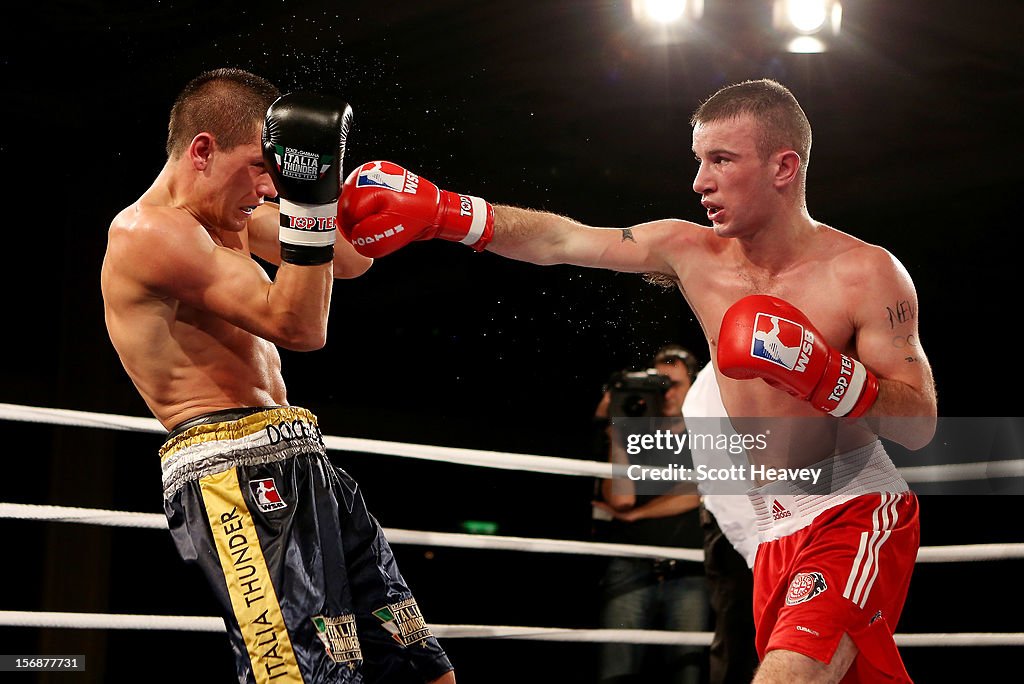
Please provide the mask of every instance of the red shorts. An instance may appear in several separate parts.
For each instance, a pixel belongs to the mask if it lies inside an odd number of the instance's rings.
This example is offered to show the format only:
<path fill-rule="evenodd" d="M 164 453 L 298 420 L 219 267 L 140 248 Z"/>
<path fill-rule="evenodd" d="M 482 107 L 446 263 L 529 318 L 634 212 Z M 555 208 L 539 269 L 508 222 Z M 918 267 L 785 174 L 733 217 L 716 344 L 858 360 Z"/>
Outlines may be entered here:
<path fill-rule="evenodd" d="M 842 682 L 911 682 L 892 636 L 904 604 L 919 545 L 918 498 L 911 492 L 862 495 L 820 513 L 805 527 L 759 546 L 755 562 L 754 611 L 757 651 L 762 660 L 768 651 L 780 649 L 801 653 L 826 664 L 830 662 L 844 632 L 850 636 L 859 651 Z"/>

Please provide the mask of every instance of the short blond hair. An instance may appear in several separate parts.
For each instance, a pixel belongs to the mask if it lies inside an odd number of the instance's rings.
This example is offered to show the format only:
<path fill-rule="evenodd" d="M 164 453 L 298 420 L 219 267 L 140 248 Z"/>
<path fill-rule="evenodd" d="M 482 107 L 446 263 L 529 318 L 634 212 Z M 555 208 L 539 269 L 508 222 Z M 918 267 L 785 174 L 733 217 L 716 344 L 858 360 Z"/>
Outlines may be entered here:
<path fill-rule="evenodd" d="M 691 118 L 691 126 L 749 115 L 759 124 L 760 132 L 757 142 L 757 148 L 762 160 L 766 160 L 774 153 L 781 149 L 791 149 L 797 152 L 801 159 L 801 182 L 805 181 L 812 140 L 811 128 L 807 116 L 790 90 L 772 79 L 759 79 L 746 81 L 724 87 L 701 104 Z"/>

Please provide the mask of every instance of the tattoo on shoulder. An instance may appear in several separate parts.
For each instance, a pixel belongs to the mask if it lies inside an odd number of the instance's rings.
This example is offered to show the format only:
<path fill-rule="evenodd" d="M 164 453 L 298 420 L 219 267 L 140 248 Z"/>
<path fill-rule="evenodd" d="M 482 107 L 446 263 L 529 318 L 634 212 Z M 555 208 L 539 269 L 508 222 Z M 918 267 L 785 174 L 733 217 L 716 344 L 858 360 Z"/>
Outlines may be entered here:
<path fill-rule="evenodd" d="M 631 228 L 622 229 L 622 242 L 629 241 L 636 243 L 636 241 L 633 235 Z"/>
<path fill-rule="evenodd" d="M 890 329 L 894 329 L 896 325 L 911 321 L 916 318 L 916 307 L 908 300 L 899 300 L 892 306 L 886 306 Z"/>

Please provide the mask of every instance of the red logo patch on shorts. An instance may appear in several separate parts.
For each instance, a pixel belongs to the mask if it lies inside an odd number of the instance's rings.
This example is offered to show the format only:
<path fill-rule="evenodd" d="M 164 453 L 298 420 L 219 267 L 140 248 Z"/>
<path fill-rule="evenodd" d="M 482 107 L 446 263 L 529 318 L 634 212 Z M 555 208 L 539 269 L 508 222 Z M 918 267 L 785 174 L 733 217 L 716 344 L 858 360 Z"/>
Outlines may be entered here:
<path fill-rule="evenodd" d="M 790 606 L 805 602 L 813 598 L 827 589 L 827 585 L 821 572 L 803 572 L 795 575 L 791 583 L 786 596 L 786 605 Z"/>
<path fill-rule="evenodd" d="M 282 499 L 277 489 L 276 484 L 273 478 L 264 479 L 249 481 L 250 489 L 259 509 L 264 512 L 268 512 L 284 508 L 287 506 L 286 502 Z"/>

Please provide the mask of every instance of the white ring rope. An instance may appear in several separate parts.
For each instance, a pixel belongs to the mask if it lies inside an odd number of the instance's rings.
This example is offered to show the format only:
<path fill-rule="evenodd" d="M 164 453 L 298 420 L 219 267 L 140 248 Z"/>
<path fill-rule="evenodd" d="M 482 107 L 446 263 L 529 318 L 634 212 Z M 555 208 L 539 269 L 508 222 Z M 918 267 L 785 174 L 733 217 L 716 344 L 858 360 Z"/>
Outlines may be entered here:
<path fill-rule="evenodd" d="M 15 611 L 1 610 L 0 615 L 0 625 L 19 627 L 43 627 L 97 629 L 160 630 L 206 632 L 226 632 L 223 619 L 217 617 L 84 613 L 38 611 Z"/>
<path fill-rule="evenodd" d="M 324 435 L 325 448 L 341 451 L 387 455 L 475 466 L 545 473 L 610 478 L 615 474 L 611 464 L 565 458 L 405 443 Z M 156 419 L 96 413 L 73 410 L 22 406 L 0 402 L 0 419 L 80 427 L 102 428 L 166 434 L 166 430 Z"/>
<path fill-rule="evenodd" d="M 992 478 L 1017 478 L 1024 477 L 1024 459 L 1011 459 L 997 461 L 955 464 L 903 467 L 898 470 L 907 483 L 929 483 L 951 481 L 957 481 L 980 480 Z"/>
<path fill-rule="evenodd" d="M 385 535 L 391 543 L 400 544 L 531 552 L 630 557 L 660 558 L 699 562 L 703 560 L 703 550 L 626 544 L 619 544 L 550 539 L 452 533 L 384 528 Z M 167 529 L 165 515 L 45 505 L 0 503 L 0 518 L 80 523 L 108 526 Z M 959 545 L 920 548 L 917 562 L 955 562 L 1017 559 L 1024 558 L 1024 543 L 1001 543 L 997 544 Z"/>
<path fill-rule="evenodd" d="M 389 542 L 403 544 L 529 552 L 667 559 L 697 562 L 703 562 L 703 550 L 693 549 L 551 539 L 418 531 L 384 528 L 385 535 Z"/>
<path fill-rule="evenodd" d="M 393 528 L 383 528 L 389 543 L 399 544 L 550 553 L 671 559 L 698 562 L 703 561 L 703 552 L 698 549 L 691 549 L 564 540 L 406 530 Z M 96 509 L 5 503 L 0 502 L 0 519 L 14 519 L 91 524 L 105 526 L 163 529 L 168 528 L 164 514 L 137 513 Z"/>
<path fill-rule="evenodd" d="M 431 631 L 439 638 L 488 638 L 587 643 L 618 643 L 707 646 L 711 644 L 711 632 L 683 632 L 630 629 L 580 629 L 487 625 L 430 625 Z M 213 617 L 18 611 L 0 611 L 0 626 L 67 628 L 188 631 L 199 632 L 225 632 L 222 618 Z M 898 646 L 1024 646 L 1024 633 L 918 633 L 893 635 Z"/>
<path fill-rule="evenodd" d="M 167 529 L 166 515 L 153 513 L 140 513 L 58 506 L 5 503 L 0 503 L 0 518 L 60 522 L 84 523 L 104 526 Z"/>
<path fill-rule="evenodd" d="M 396 442 L 324 435 L 326 449 L 371 454 L 379 454 L 473 466 L 564 475 L 584 476 L 608 479 L 620 471 L 608 463 L 577 459 Z M 0 403 L 0 419 L 16 421 L 156 433 L 167 433 L 156 419 Z M 899 469 L 907 483 L 976 480 L 980 479 L 1024 477 L 1024 459 L 1008 459 L 991 462 L 918 466 Z"/>
<path fill-rule="evenodd" d="M 97 413 L 74 410 L 24 406 L 4 403 L 0 403 L 0 418 L 16 421 L 55 424 L 59 425 L 159 433 L 167 432 L 155 418 L 146 418 Z"/>
<path fill-rule="evenodd" d="M 608 479 L 614 476 L 615 471 L 611 463 L 545 456 L 427 445 L 342 437 L 324 435 L 325 448 L 342 451 L 387 455 L 473 466 L 542 473 L 593 477 Z"/>

